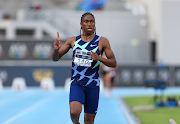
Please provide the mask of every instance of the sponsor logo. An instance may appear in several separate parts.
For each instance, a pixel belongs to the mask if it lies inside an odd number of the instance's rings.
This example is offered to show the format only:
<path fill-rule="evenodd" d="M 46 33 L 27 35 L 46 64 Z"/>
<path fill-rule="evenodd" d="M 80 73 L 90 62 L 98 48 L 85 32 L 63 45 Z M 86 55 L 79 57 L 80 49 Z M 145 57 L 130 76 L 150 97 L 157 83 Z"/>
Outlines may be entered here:
<path fill-rule="evenodd" d="M 166 70 L 160 70 L 158 74 L 160 80 L 161 79 L 165 81 L 168 81 L 169 76 L 169 72 Z"/>
<path fill-rule="evenodd" d="M 157 73 L 154 69 L 151 69 L 147 70 L 146 74 L 146 78 L 149 79 L 156 79 Z"/>
<path fill-rule="evenodd" d="M 40 81 L 44 78 L 53 78 L 54 74 L 53 70 L 49 69 L 34 69 L 32 73 L 32 75 L 35 81 L 38 82 L 42 82 Z"/>
<path fill-rule="evenodd" d="M 179 69 L 175 71 L 175 80 L 176 84 L 180 84 L 180 69 Z"/>
<path fill-rule="evenodd" d="M 53 49 L 50 43 L 38 43 L 36 44 L 35 44 L 33 52 L 33 56 L 37 58 L 51 58 L 52 53 Z"/>
<path fill-rule="evenodd" d="M 6 70 L 0 70 L 0 79 L 1 79 L 3 83 L 7 82 L 8 78 L 8 74 Z"/>
<path fill-rule="evenodd" d="M 137 69 L 135 71 L 134 69 L 133 76 L 133 80 L 135 84 L 143 84 L 144 80 L 144 74 L 143 70 Z"/>
<path fill-rule="evenodd" d="M 9 57 L 14 58 L 23 58 L 27 57 L 28 52 L 27 54 L 28 50 L 27 45 L 25 43 L 21 43 L 17 42 L 19 43 L 12 43 L 9 48 L 9 52 L 8 53 Z"/>
<path fill-rule="evenodd" d="M 130 70 L 129 69 L 125 69 L 121 71 L 121 82 L 124 84 L 131 84 L 131 75 L 132 75 Z"/>
<path fill-rule="evenodd" d="M 1 44 L 0 45 L 0 57 L 4 56 L 3 55 L 3 48 Z"/>
<path fill-rule="evenodd" d="M 98 45 L 92 45 L 91 43 L 90 47 L 93 47 Z"/>

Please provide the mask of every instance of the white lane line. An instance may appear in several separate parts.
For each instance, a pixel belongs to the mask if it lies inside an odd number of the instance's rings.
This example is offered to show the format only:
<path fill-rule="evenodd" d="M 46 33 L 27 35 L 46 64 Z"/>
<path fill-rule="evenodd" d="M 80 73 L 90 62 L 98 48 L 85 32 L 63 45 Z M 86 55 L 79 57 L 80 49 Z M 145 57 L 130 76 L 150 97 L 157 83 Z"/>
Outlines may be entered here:
<path fill-rule="evenodd" d="M 55 96 L 50 95 L 40 100 L 29 107 L 23 111 L 15 115 L 6 121 L 1 124 L 9 124 L 14 121 L 28 113 L 34 110 L 46 102 L 47 102 L 54 98 Z"/>
<path fill-rule="evenodd" d="M 132 116 L 129 115 L 132 114 L 128 112 L 128 108 L 127 107 L 123 101 L 122 98 L 117 98 L 118 103 L 120 107 L 127 119 L 129 123 L 130 124 L 136 124 L 134 120 L 133 122 Z"/>
<path fill-rule="evenodd" d="M 27 94 L 17 94 L 13 95 L 10 95 L 12 96 L 2 99 L 1 100 L 0 105 L 1 105 L 5 104 L 10 103 L 15 100 L 17 101 L 25 97 L 26 97 Z M 35 93 L 31 94 L 29 95 L 35 95 L 33 94 Z M 13 94 L 13 93 L 12 92 L 12 94 Z"/>
<path fill-rule="evenodd" d="M 7 98 L 1 99 L 0 105 L 1 105 L 9 103 L 9 101 L 11 101 L 15 99 L 17 100 L 18 98 L 17 97 L 19 96 L 12 96 L 14 95 L 11 96 Z M 21 97 L 23 97 L 22 95 Z"/>

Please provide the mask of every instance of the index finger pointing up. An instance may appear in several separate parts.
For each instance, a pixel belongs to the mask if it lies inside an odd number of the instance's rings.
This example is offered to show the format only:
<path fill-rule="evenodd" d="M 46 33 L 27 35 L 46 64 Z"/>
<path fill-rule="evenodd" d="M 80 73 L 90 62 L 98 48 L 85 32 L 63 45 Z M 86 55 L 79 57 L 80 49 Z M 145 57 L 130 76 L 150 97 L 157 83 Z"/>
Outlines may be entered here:
<path fill-rule="evenodd" d="M 59 40 L 60 39 L 59 36 L 59 32 L 57 32 L 57 36 Z"/>

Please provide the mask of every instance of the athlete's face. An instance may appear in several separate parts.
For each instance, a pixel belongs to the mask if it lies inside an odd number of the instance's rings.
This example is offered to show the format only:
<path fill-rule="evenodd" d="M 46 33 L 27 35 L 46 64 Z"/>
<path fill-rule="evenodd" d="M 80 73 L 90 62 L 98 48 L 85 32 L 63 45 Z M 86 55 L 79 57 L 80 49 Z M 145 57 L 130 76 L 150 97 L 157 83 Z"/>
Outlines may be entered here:
<path fill-rule="evenodd" d="M 86 15 L 82 20 L 82 22 L 80 23 L 83 30 L 85 34 L 92 34 L 94 31 L 95 25 L 95 21 L 93 17 L 91 16 L 93 15 Z"/>

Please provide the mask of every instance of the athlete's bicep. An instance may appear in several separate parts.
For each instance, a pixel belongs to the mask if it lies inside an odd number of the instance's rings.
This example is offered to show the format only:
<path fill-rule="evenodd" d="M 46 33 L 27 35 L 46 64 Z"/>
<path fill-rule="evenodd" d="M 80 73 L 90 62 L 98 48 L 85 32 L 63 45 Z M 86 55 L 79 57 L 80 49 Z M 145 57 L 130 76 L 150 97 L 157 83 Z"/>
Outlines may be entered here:
<path fill-rule="evenodd" d="M 105 49 L 105 54 L 108 59 L 115 59 L 115 57 L 113 51 L 110 49 Z"/>
<path fill-rule="evenodd" d="M 110 45 L 109 41 L 106 39 L 105 38 L 103 47 L 106 57 L 109 59 L 115 59 L 115 57 Z"/>

